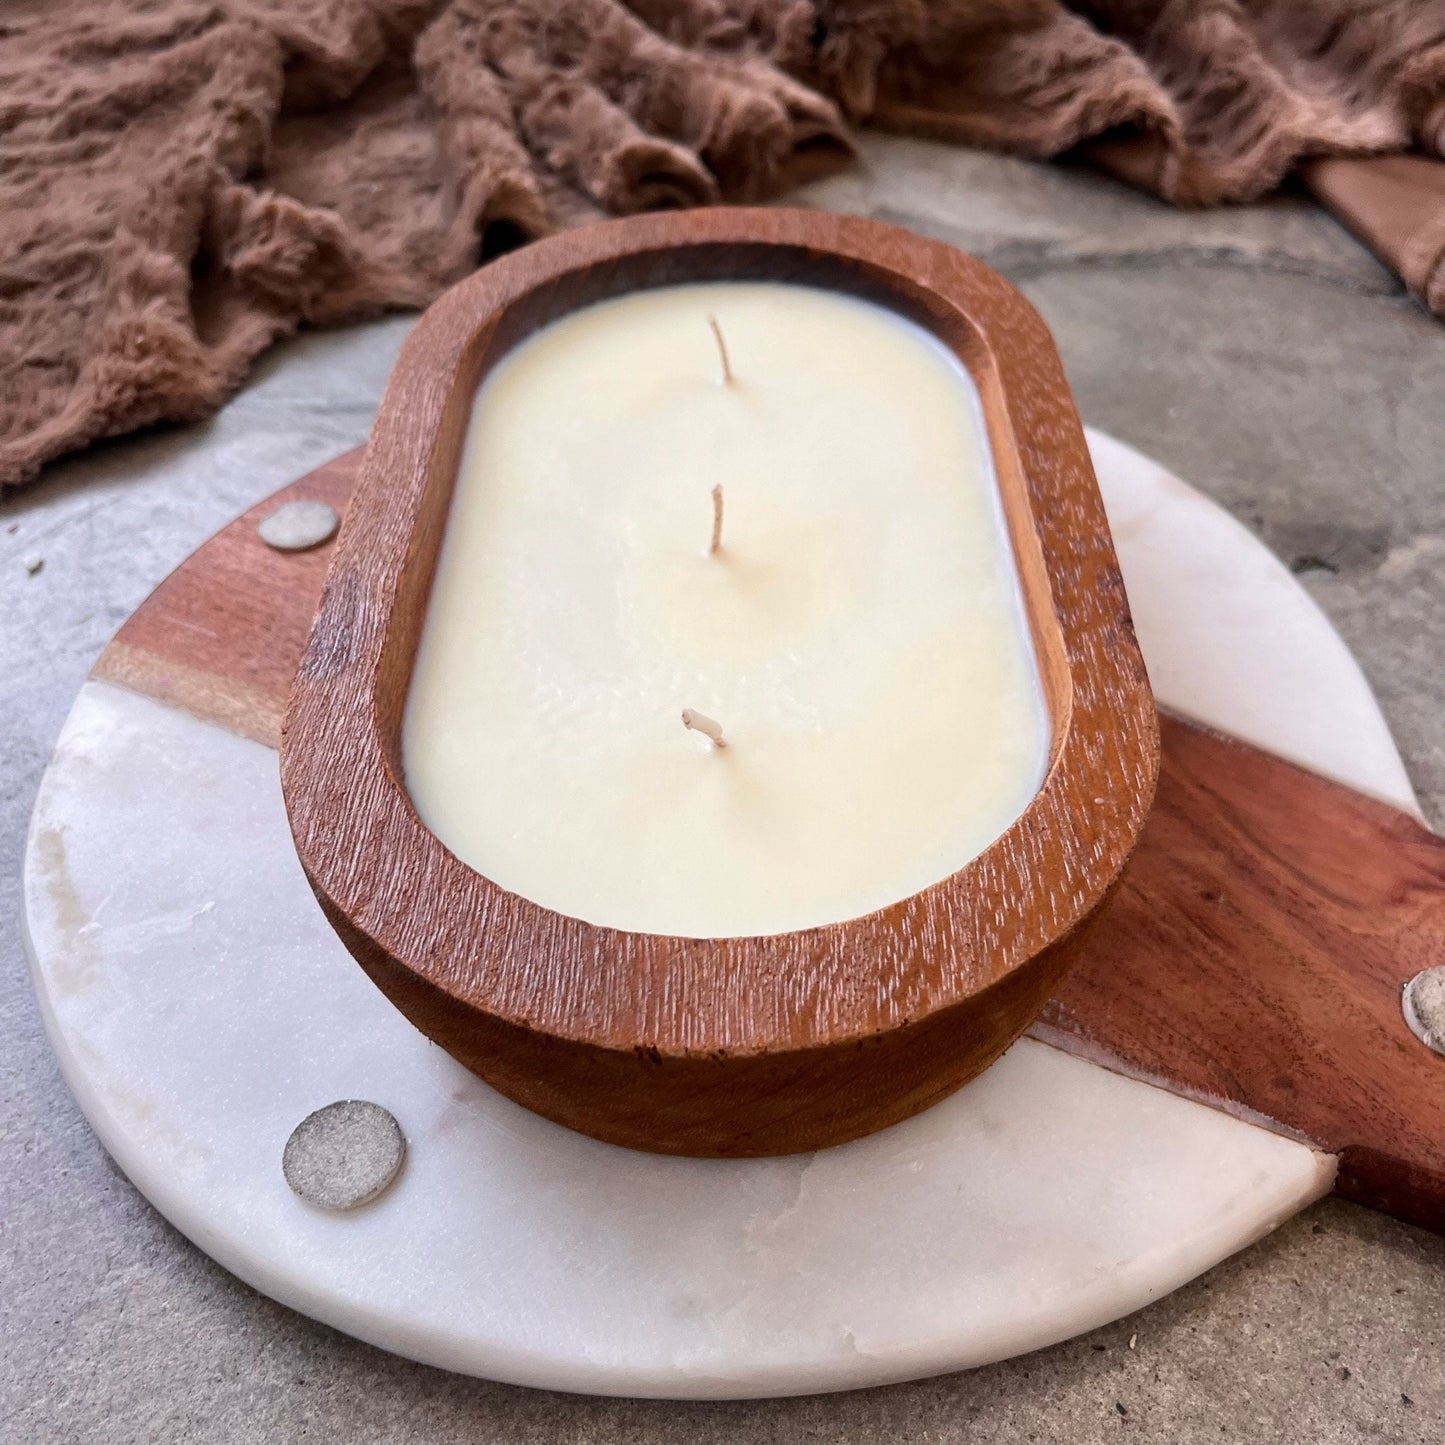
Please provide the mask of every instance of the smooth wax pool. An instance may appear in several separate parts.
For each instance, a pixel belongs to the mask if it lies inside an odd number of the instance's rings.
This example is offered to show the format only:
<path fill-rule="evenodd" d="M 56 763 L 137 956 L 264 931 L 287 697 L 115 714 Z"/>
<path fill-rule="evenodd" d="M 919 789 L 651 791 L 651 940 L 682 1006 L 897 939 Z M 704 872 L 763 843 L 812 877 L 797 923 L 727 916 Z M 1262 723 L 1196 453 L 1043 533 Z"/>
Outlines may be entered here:
<path fill-rule="evenodd" d="M 777 283 L 711 283 L 638 292 L 556 320 L 505 357 L 479 387 L 409 695 L 402 740 L 407 787 L 422 819 L 457 856 L 496 883 L 556 911 L 624 930 L 696 936 L 761 935 L 844 921 L 904 898 L 954 873 L 1002 833 L 1037 793 L 1047 761 L 1049 726 L 971 377 L 937 340 L 891 311 L 835 292 Z M 725 746 L 681 724 L 685 708 L 718 722 Z M 723 488 L 722 547 L 710 554 L 714 486 Z M 717 317 L 734 376 L 726 383 L 708 316 Z"/>

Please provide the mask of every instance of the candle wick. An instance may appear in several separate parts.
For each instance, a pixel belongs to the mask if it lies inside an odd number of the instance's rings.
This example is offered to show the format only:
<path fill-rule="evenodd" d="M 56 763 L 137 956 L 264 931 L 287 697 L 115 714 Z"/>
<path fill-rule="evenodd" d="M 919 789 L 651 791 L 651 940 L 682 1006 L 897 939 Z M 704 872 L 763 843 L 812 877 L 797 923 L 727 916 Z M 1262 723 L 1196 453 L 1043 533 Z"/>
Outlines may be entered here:
<path fill-rule="evenodd" d="M 716 484 L 711 490 L 713 516 L 709 555 L 716 555 L 721 548 L 724 510 L 723 491 L 721 484 Z"/>
<path fill-rule="evenodd" d="M 701 733 L 708 738 L 717 750 L 726 746 L 720 724 L 710 717 L 693 709 L 689 708 L 682 711 L 681 718 L 684 728 Z"/>
<path fill-rule="evenodd" d="M 723 383 L 730 386 L 734 380 L 730 364 L 728 352 L 720 325 L 717 319 L 714 315 L 709 314 L 707 319 L 715 338 L 721 362 Z"/>

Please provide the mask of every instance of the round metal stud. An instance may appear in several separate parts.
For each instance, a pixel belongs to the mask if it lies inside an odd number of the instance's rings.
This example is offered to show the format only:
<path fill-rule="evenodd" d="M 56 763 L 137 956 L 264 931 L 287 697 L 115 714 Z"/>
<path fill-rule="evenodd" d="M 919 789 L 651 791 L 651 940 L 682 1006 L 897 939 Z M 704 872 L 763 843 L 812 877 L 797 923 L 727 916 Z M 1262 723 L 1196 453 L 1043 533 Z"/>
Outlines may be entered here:
<path fill-rule="evenodd" d="M 399 1172 L 406 1154 L 406 1142 L 395 1116 L 377 1104 L 358 1100 L 343 1100 L 328 1105 L 307 1116 L 292 1132 L 284 1148 L 281 1171 L 290 1187 L 305 1202 L 321 1209 L 348 1211 L 374 1199 L 390 1185 Z"/>
<path fill-rule="evenodd" d="M 258 524 L 258 534 L 267 545 L 277 550 L 289 552 L 308 550 L 328 541 L 335 533 L 339 524 L 339 516 L 335 508 L 324 502 L 316 500 L 298 500 L 283 504 L 266 515 Z"/>
<path fill-rule="evenodd" d="M 1445 1055 L 1445 965 L 1428 968 L 1414 976 L 1404 987 L 1402 998 L 1402 1009 L 1406 1023 L 1417 1038 L 1438 1054 Z"/>

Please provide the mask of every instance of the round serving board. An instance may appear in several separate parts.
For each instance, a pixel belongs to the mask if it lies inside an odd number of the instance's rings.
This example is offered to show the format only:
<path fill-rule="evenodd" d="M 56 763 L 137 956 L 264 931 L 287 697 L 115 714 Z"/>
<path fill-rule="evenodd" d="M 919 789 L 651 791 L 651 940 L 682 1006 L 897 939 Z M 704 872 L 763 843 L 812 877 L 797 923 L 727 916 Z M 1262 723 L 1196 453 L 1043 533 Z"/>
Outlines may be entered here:
<path fill-rule="evenodd" d="M 743 1161 L 692 1160 L 631 1153 L 564 1130 L 510 1104 L 429 1043 L 371 985 L 322 918 L 293 852 L 267 732 L 266 658 L 246 659 L 257 706 L 222 699 L 202 717 L 166 701 L 180 674 L 113 657 L 79 693 L 35 807 L 24 884 L 28 944 L 46 1024 L 70 1086 L 103 1142 L 143 1194 L 200 1248 L 264 1293 L 375 1344 L 445 1368 L 533 1386 L 634 1396 L 735 1397 L 851 1388 L 966 1367 L 1043 1346 L 1137 1309 L 1236 1251 L 1333 1186 L 1335 1156 L 1028 1038 L 972 1084 L 918 1118 L 821 1154 Z M 1411 811 L 1415 800 L 1376 703 L 1347 649 L 1290 574 L 1227 514 L 1129 448 L 1096 433 L 1090 439 L 1154 689 L 1164 705 Z M 380 1199 L 347 1215 L 314 1211 L 289 1191 L 280 1168 L 287 1135 L 315 1108 L 348 1097 L 376 1101 L 397 1116 L 409 1144 L 405 1168 Z"/>

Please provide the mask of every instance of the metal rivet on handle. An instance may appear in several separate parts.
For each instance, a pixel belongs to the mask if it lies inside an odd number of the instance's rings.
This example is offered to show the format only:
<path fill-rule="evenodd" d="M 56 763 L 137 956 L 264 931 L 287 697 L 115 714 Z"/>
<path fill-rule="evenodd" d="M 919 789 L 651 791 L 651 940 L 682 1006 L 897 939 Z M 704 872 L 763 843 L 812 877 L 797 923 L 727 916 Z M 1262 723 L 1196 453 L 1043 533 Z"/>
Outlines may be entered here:
<path fill-rule="evenodd" d="M 390 1185 L 399 1172 L 406 1154 L 406 1142 L 395 1116 L 377 1104 L 358 1100 L 335 1101 L 309 1115 L 295 1128 L 285 1144 L 281 1171 L 292 1190 L 304 1201 L 319 1208 L 340 1211 L 353 1209 L 374 1199 Z"/>
<path fill-rule="evenodd" d="M 1403 988 L 1402 1009 L 1406 1023 L 1417 1038 L 1438 1054 L 1445 1055 L 1445 965 L 1428 968 L 1414 976 Z"/>
<path fill-rule="evenodd" d="M 324 502 L 316 500 L 299 500 L 282 504 L 264 517 L 258 524 L 258 533 L 263 541 L 274 549 L 287 552 L 308 550 L 324 543 L 334 535 L 339 524 L 339 516 L 335 508 Z"/>

